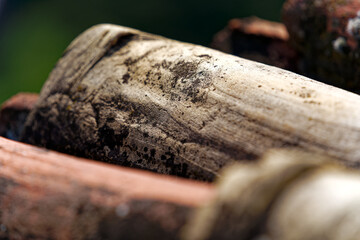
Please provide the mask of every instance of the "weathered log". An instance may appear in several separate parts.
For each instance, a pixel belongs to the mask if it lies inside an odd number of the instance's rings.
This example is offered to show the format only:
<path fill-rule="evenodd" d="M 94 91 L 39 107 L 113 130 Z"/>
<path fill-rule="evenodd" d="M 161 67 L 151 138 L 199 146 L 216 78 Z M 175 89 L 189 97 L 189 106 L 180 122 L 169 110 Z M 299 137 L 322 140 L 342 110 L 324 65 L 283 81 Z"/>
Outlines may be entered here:
<path fill-rule="evenodd" d="M 218 196 L 209 204 L 198 211 L 196 217 L 189 222 L 185 230 L 183 239 L 199 240 L 226 239 L 254 239 L 299 240 L 303 239 L 312 240 L 352 240 L 359 239 L 360 233 L 360 172 L 343 168 L 326 157 L 295 151 L 276 150 L 268 153 L 258 164 L 240 164 L 227 169 L 219 182 Z"/>
<path fill-rule="evenodd" d="M 23 141 L 68 153 L 108 162 L 192 178 L 211 180 L 225 164 L 244 159 L 255 159 L 270 148 L 290 146 L 332 156 L 349 165 L 358 166 L 360 158 L 360 96 L 312 80 L 283 70 L 243 59 L 203 47 L 171 40 L 123 27 L 111 25 L 98 25 L 88 30 L 72 42 L 59 61 L 42 89 L 38 103 L 29 115 L 23 135 Z"/>
<path fill-rule="evenodd" d="M 187 220 L 192 209 L 211 199 L 214 193 L 211 185 L 151 173 L 143 171 L 106 165 L 98 162 L 82 159 L 46 150 L 5 139 L 0 137 L 0 239 L 178 239 L 180 230 Z"/>

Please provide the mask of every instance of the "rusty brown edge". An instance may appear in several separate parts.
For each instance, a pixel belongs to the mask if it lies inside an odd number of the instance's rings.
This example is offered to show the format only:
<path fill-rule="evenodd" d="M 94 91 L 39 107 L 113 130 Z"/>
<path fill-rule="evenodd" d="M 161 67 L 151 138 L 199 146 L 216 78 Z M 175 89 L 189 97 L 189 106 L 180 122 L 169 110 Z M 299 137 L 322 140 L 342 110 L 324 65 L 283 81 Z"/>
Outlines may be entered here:
<path fill-rule="evenodd" d="M 139 170 L 121 167 L 79 158 L 20 143 L 0 137 L 0 239 L 27 239 L 31 238 L 62 239 L 116 239 L 120 238 L 133 239 L 165 239 L 178 239 L 181 228 L 191 215 L 191 210 L 202 205 L 214 196 L 214 188 L 210 184 L 161 175 Z"/>

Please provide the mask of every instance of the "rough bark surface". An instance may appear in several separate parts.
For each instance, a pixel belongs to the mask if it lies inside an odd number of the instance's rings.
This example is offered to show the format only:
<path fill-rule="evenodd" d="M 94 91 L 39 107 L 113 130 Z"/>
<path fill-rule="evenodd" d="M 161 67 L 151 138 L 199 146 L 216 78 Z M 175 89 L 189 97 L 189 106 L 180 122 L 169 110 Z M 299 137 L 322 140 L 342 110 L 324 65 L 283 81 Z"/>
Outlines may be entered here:
<path fill-rule="evenodd" d="M 287 0 L 283 7 L 283 19 L 289 33 L 291 43 L 302 57 L 301 68 L 298 70 L 303 74 L 315 78 L 327 83 L 354 91 L 360 92 L 360 72 L 358 68 L 360 61 L 360 1 L 356 0 Z"/>
<path fill-rule="evenodd" d="M 0 137 L 0 239 L 178 239 L 180 230 L 187 220 L 193 208 L 201 205 L 213 197 L 214 191 L 211 185 L 131 169 L 118 167 L 65 155 L 5 139 Z"/>
<path fill-rule="evenodd" d="M 212 180 L 219 170 L 226 164 L 245 159 L 255 159 L 271 147 L 293 147 L 326 154 L 354 166 L 359 165 L 360 155 L 360 97 L 356 95 L 277 68 L 250 61 L 199 46 L 178 42 L 127 28 L 113 25 L 99 25 L 88 30 L 73 41 L 57 64 L 43 88 L 38 102 L 28 118 L 22 140 L 34 144 L 80 156 L 163 173 L 198 179 Z"/>
<path fill-rule="evenodd" d="M 278 67 L 295 72 L 298 72 L 298 53 L 288 44 L 289 36 L 285 26 L 281 23 L 273 22 L 254 17 L 248 17 L 250 18 L 236 19 L 231 19 L 226 27 L 215 35 L 210 46 L 215 49 L 241 57 L 255 61 Z"/>
<path fill-rule="evenodd" d="M 31 110 L 35 104 L 38 98 L 38 94 L 30 93 L 19 93 L 12 97 L 1 105 L 0 114 L 0 136 L 15 140 L 19 140 L 20 135 L 24 127 L 25 122 L 28 115 Z"/>
<path fill-rule="evenodd" d="M 244 164 L 231 167 L 224 172 L 223 178 L 219 180 L 218 194 L 211 203 L 199 210 L 195 218 L 187 224 L 183 239 L 199 240 L 226 239 L 254 239 L 299 240 L 303 239 L 314 240 L 354 240 L 359 238 L 360 230 L 359 210 L 360 206 L 360 176 L 359 171 L 345 169 L 326 157 L 302 152 L 294 151 L 275 150 L 266 154 L 258 164 Z"/>

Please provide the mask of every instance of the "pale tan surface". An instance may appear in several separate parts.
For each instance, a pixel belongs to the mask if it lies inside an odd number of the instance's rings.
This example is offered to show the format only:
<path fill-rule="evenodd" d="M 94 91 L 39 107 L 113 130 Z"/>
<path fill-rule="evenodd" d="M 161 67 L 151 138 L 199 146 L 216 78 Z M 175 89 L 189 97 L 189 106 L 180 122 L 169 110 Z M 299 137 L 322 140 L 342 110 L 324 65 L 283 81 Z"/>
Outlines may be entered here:
<path fill-rule="evenodd" d="M 224 172 L 223 178 L 218 181 L 218 195 L 210 203 L 198 210 L 196 217 L 190 221 L 184 231 L 183 239 L 200 240 L 230 239 L 277 240 L 359 240 L 360 228 L 360 171 L 347 169 L 324 156 L 295 151 L 283 150 L 271 150 L 257 163 L 238 164 L 229 168 Z"/>
<path fill-rule="evenodd" d="M 283 70 L 236 57 L 203 47 L 179 42 L 148 34 L 133 29 L 112 25 L 98 25 L 88 30 L 72 42 L 52 72 L 41 93 L 39 102 L 28 120 L 24 140 L 31 143 L 85 156 L 94 159 L 148 169 L 162 173 L 208 180 L 212 180 L 223 166 L 235 161 L 256 159 L 268 149 L 276 147 L 294 147 L 328 155 L 356 167 L 360 158 L 360 96 Z M 154 153 L 150 158 L 149 149 L 153 149 Z"/>

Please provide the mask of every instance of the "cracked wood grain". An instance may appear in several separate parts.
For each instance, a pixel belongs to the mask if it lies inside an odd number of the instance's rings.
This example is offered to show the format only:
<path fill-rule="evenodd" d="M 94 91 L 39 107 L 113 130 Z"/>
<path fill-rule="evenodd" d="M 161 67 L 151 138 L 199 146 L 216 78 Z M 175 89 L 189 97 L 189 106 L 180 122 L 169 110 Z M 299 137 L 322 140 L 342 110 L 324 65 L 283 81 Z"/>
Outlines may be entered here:
<path fill-rule="evenodd" d="M 112 25 L 99 25 L 89 29 L 71 43 L 45 83 L 36 106 L 29 115 L 22 138 L 25 142 L 76 155 L 122 165 L 145 169 L 161 173 L 211 181 L 224 165 L 237 161 L 255 159 L 268 149 L 276 147 L 292 147 L 325 154 L 352 166 L 359 166 L 360 121 L 359 96 L 283 70 L 229 55 L 203 47 L 179 42 L 124 27 Z"/>

